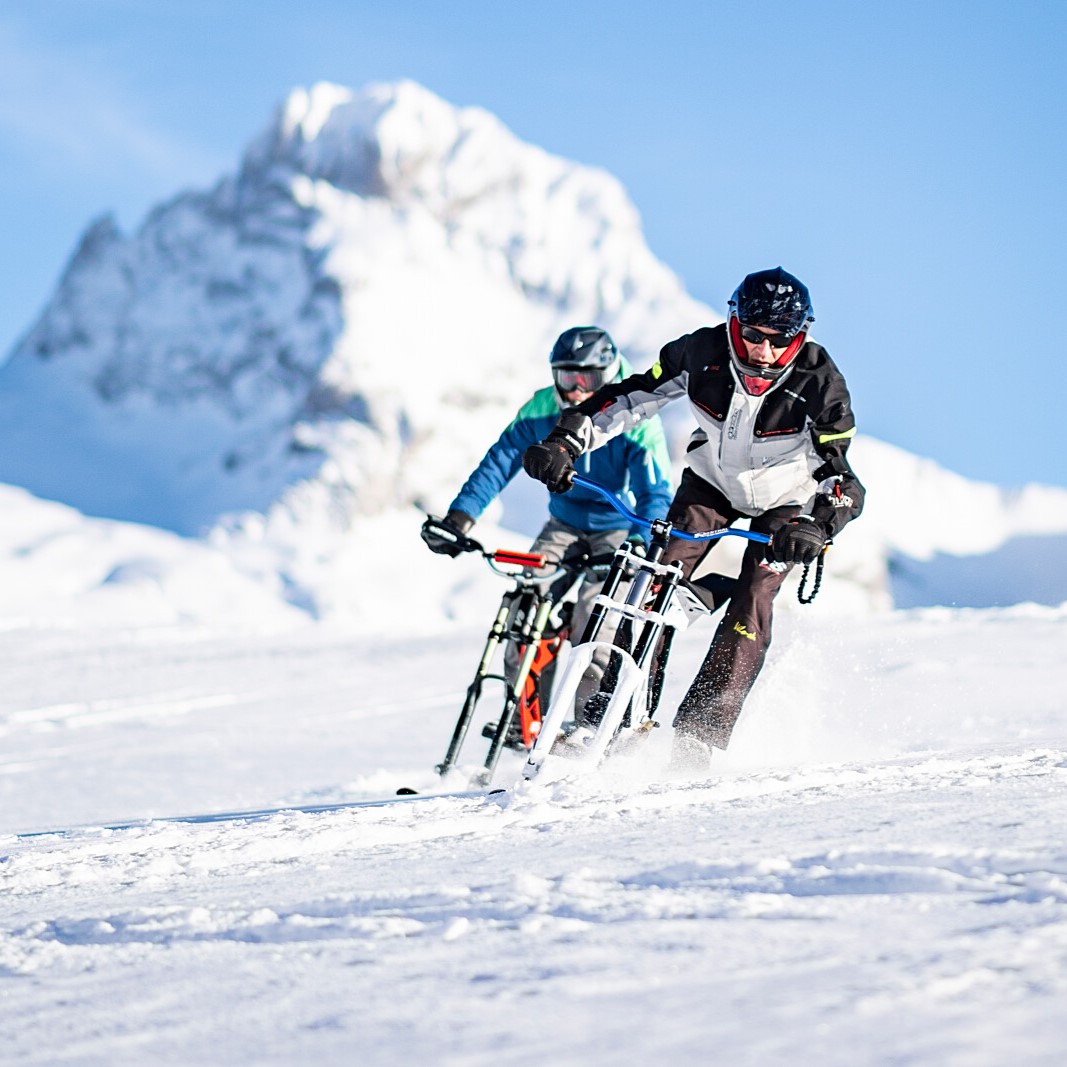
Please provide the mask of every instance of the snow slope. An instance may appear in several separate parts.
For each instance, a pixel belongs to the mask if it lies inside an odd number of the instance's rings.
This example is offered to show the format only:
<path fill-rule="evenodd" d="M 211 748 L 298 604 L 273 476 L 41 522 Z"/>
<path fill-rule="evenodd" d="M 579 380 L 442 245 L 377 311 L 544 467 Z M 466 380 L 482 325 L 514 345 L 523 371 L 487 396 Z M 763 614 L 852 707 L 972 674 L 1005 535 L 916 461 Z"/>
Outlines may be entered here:
<path fill-rule="evenodd" d="M 640 760 L 585 779 L 479 801 L 435 800 L 205 825 L 157 823 L 21 839 L 19 831 L 246 807 L 384 797 L 402 783 L 430 787 L 483 631 L 457 630 L 431 643 L 353 640 L 321 626 L 256 639 L 189 625 L 106 631 L 7 630 L 0 729 L 0 987 L 4 1061 L 22 1064 L 533 1064 L 537 1063 L 1060 1064 L 1067 1050 L 1063 1003 L 1067 988 L 1067 735 L 1064 718 L 1066 612 L 1033 607 L 979 612 L 941 610 L 885 615 L 860 628 L 788 615 L 732 746 L 710 781 L 672 782 L 663 773 L 670 729 L 659 730 Z M 695 632 L 681 641 L 666 699 L 675 703 L 709 636 Z"/>

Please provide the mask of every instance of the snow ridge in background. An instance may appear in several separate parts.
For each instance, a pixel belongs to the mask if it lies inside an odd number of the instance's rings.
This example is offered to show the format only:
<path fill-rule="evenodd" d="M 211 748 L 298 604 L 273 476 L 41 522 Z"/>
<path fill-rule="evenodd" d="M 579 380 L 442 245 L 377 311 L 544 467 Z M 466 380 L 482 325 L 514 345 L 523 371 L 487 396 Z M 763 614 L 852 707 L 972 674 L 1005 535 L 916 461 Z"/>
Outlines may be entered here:
<path fill-rule="evenodd" d="M 95 570 L 169 587 L 186 618 L 215 612 L 213 590 L 198 613 L 194 581 L 212 552 L 236 615 L 244 588 L 258 620 L 264 596 L 278 603 L 266 616 L 316 618 L 374 630 L 426 628 L 487 610 L 472 588 L 496 589 L 477 561 L 430 558 L 416 536 L 423 511 L 440 511 L 525 397 L 547 381 L 546 357 L 554 337 L 567 326 L 596 322 L 608 329 L 635 363 L 646 366 L 664 341 L 721 317 L 694 299 L 645 245 L 637 212 L 614 177 L 525 145 L 483 109 L 454 107 L 411 81 L 353 90 L 326 83 L 293 92 L 245 153 L 239 168 L 210 190 L 183 193 L 153 210 L 135 234 L 125 237 L 108 217 L 90 225 L 48 306 L 0 370 L 0 479 L 87 513 L 87 554 L 107 542 L 76 592 L 91 598 Z M 890 562 L 900 556 L 987 552 L 1016 535 L 1067 532 L 1067 492 L 1032 488 L 1015 495 L 967 482 L 898 450 L 860 439 L 855 464 L 870 491 L 869 511 L 834 548 L 822 608 L 865 612 L 891 605 Z M 492 508 L 476 532 L 489 543 L 520 547 L 544 511 L 544 491 L 526 485 Z M 180 534 L 120 567 L 120 545 L 146 539 L 103 520 L 131 521 Z M 674 455 L 682 456 L 687 416 L 672 410 Z M 26 522 L 36 527 L 61 513 L 44 507 Z M 15 531 L 11 551 L 39 555 Z M 182 544 L 200 561 L 176 565 Z M 419 589 L 418 610 L 398 589 Z M 716 566 L 731 569 L 730 551 L 722 548 Z M 503 515 L 520 534 L 495 529 Z"/>

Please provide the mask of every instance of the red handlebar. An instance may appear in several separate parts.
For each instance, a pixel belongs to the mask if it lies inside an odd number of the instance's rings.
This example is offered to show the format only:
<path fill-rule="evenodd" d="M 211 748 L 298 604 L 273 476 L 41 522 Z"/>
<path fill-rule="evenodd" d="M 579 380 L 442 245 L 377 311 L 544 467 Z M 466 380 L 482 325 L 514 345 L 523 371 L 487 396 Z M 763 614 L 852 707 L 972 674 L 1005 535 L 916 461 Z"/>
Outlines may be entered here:
<path fill-rule="evenodd" d="M 501 564 L 536 568 L 541 569 L 546 564 L 546 557 L 541 554 L 528 553 L 497 549 L 492 554 L 493 560 Z"/>

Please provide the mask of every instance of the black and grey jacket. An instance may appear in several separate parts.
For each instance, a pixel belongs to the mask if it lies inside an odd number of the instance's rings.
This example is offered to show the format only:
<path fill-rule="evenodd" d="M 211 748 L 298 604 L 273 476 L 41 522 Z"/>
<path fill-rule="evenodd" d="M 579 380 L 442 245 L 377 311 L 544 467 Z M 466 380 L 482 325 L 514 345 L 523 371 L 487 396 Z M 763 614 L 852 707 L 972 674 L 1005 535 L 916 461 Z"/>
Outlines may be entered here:
<path fill-rule="evenodd" d="M 692 472 L 719 490 L 740 513 L 753 516 L 782 505 L 800 505 L 828 527 L 831 537 L 861 512 L 865 491 L 846 460 L 847 448 L 856 431 L 847 384 L 825 350 L 813 341 L 805 343 L 788 371 L 760 396 L 752 396 L 742 387 L 730 357 L 725 325 L 699 329 L 665 345 L 652 369 L 605 387 L 571 413 L 570 422 L 586 450 L 595 449 L 671 401 L 687 395 L 698 424 L 687 446 L 686 461 Z M 574 413 L 587 418 L 575 426 Z"/>

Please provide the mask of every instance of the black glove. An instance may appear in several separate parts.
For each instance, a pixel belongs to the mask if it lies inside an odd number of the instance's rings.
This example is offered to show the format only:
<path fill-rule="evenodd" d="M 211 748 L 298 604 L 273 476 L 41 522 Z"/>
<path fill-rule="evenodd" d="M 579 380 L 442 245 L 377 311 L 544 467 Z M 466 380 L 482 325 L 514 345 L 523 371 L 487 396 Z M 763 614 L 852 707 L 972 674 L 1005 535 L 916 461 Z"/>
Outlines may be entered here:
<path fill-rule="evenodd" d="M 825 526 L 806 515 L 800 515 L 775 530 L 767 547 L 767 558 L 776 562 L 808 564 L 815 561 L 826 545 L 828 538 L 828 532 Z"/>
<path fill-rule="evenodd" d="M 474 524 L 474 518 L 458 510 L 450 510 L 442 520 L 429 516 L 421 527 L 421 537 L 433 553 L 448 555 L 454 558 L 469 550 L 470 545 L 466 534 Z"/>
<path fill-rule="evenodd" d="M 526 449 L 523 456 L 523 467 L 530 476 L 544 483 L 552 493 L 563 493 L 570 489 L 574 462 L 584 450 L 578 430 L 586 422 L 586 417 L 573 412 L 565 412 L 560 418 L 555 427 L 543 441 Z"/>
<path fill-rule="evenodd" d="M 530 476 L 544 483 L 552 493 L 563 493 L 571 488 L 571 477 L 573 473 L 573 456 L 562 444 L 550 444 L 547 440 L 528 447 L 522 456 L 523 467 Z"/>

